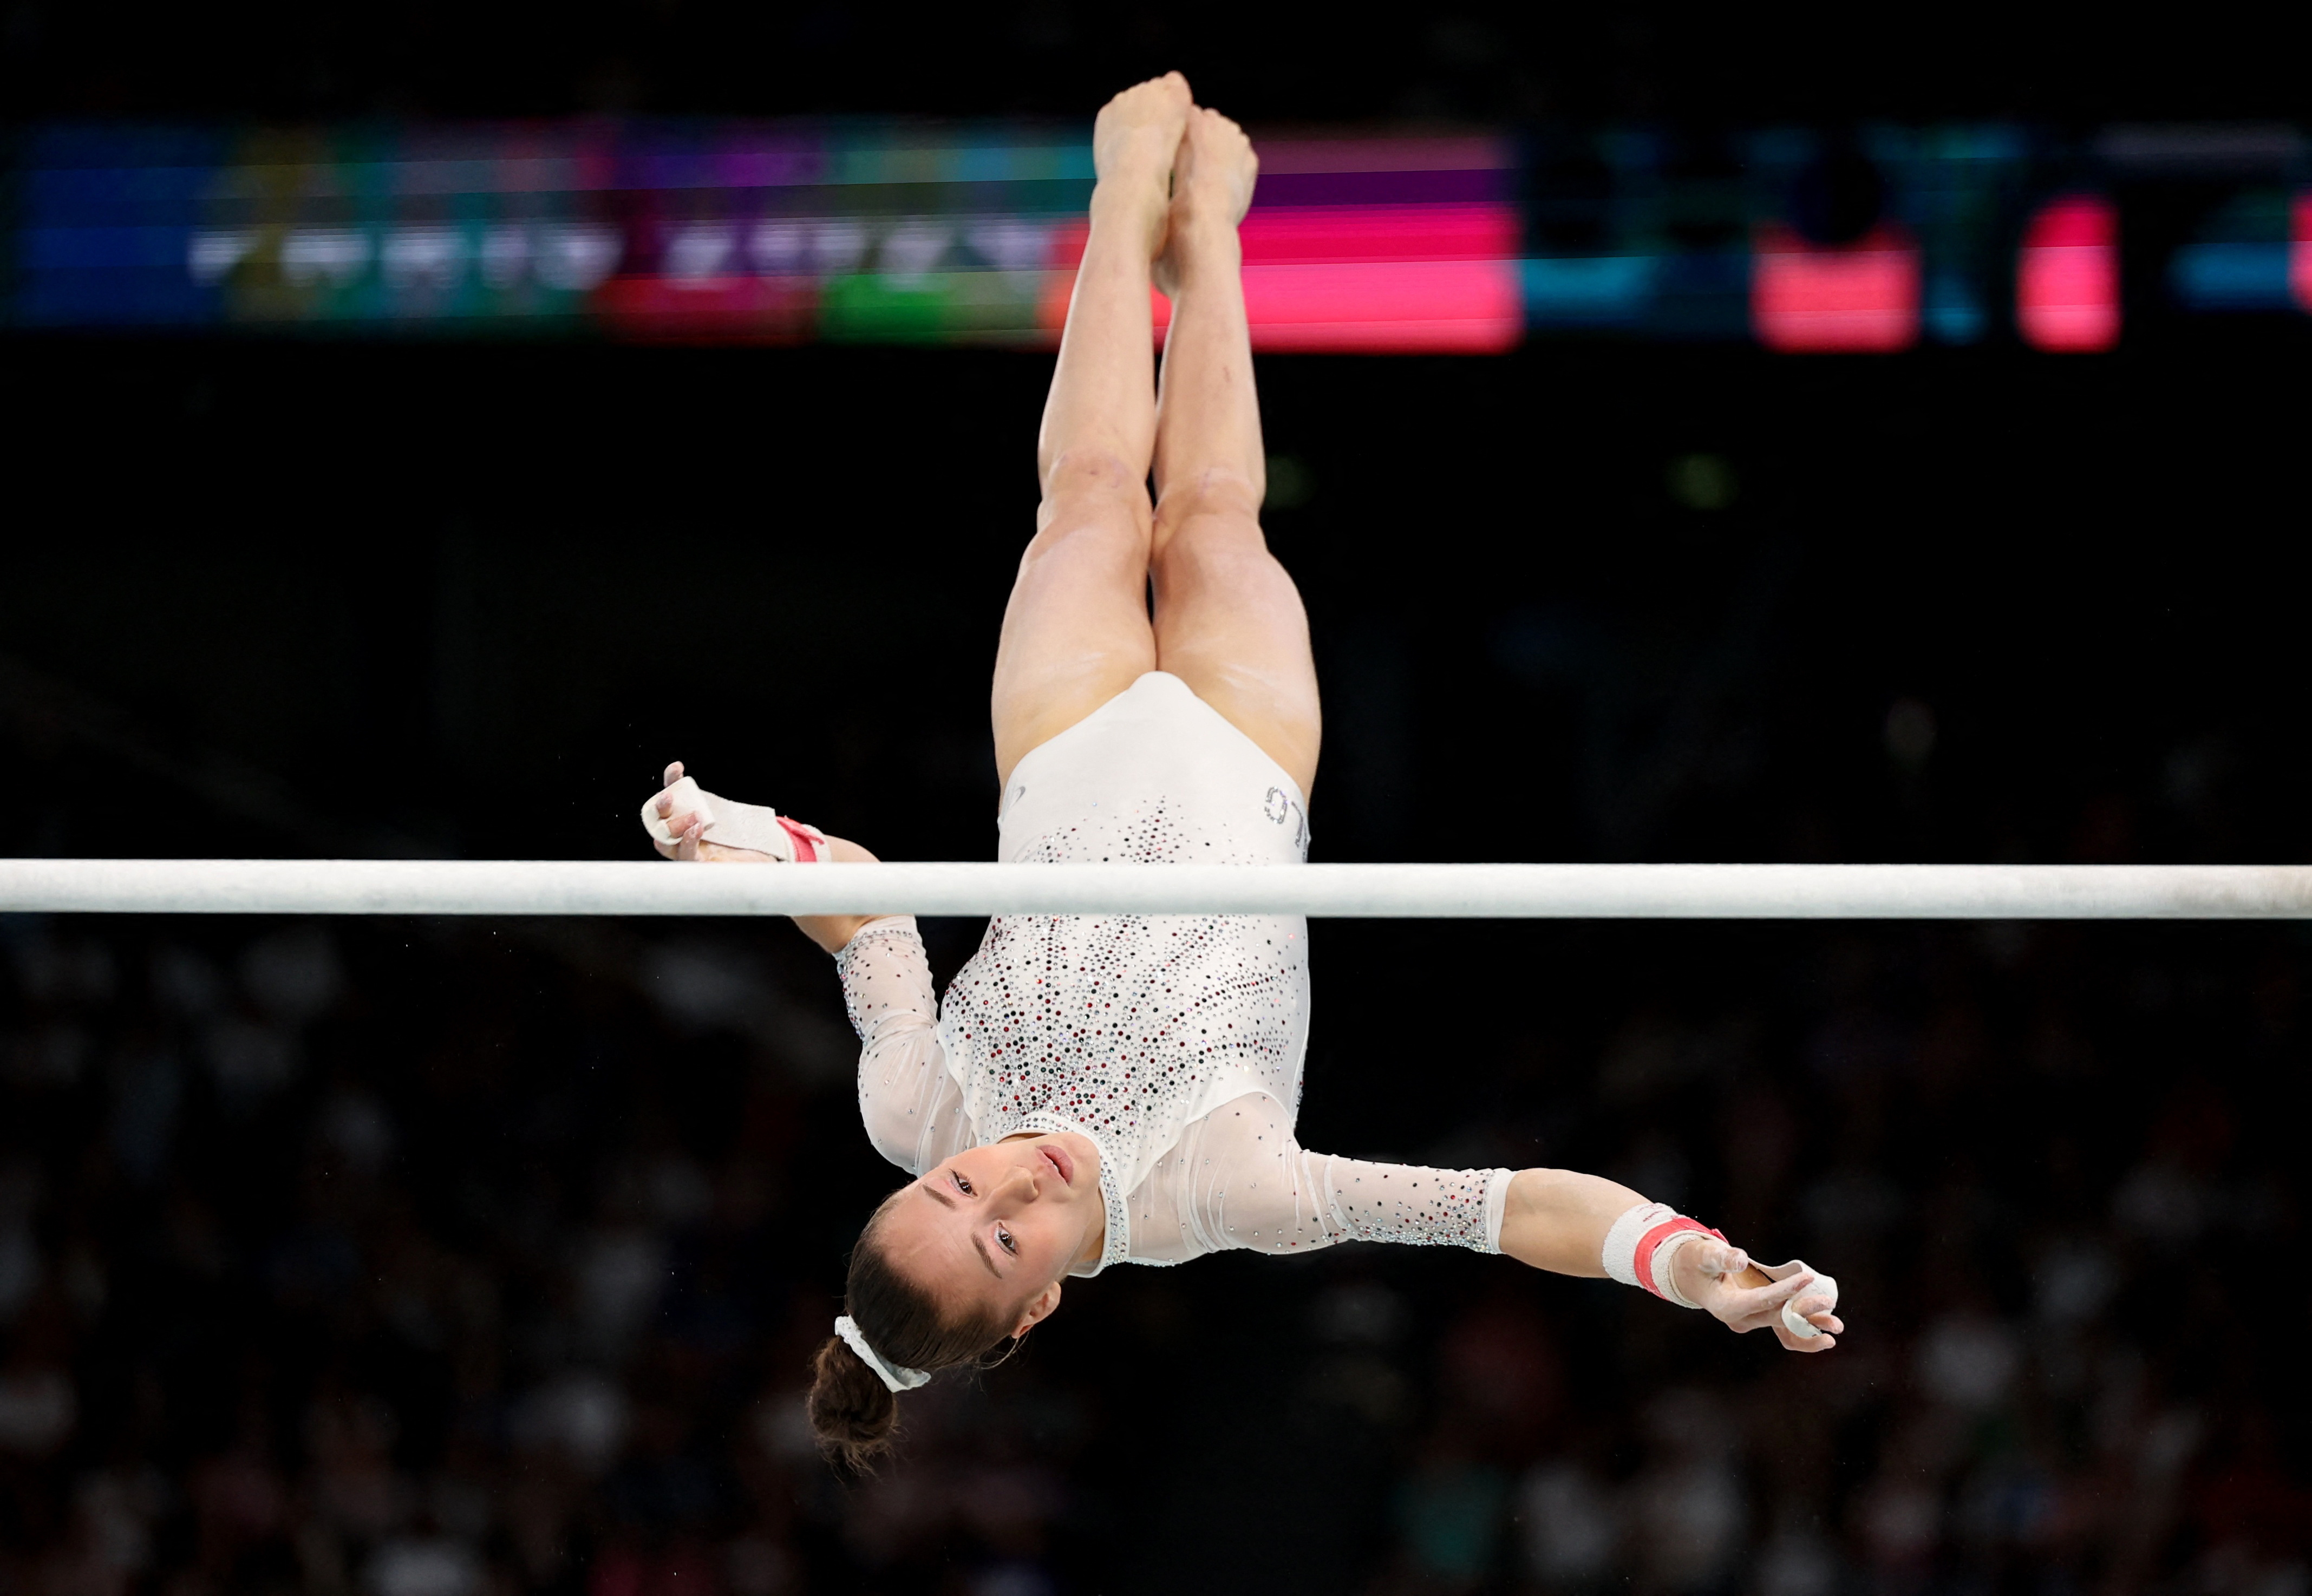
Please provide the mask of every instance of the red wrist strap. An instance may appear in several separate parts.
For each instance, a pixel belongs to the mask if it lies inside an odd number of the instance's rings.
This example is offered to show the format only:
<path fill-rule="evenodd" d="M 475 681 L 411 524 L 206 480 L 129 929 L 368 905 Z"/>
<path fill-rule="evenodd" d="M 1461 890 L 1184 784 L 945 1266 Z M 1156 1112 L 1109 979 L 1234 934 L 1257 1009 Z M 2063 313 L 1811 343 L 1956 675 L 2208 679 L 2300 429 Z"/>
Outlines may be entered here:
<path fill-rule="evenodd" d="M 1678 1216 L 1655 1226 L 1642 1237 L 1633 1250 L 1633 1269 L 1640 1284 L 1649 1292 L 1668 1301 L 1666 1294 L 1655 1286 L 1651 1266 L 1653 1255 L 1661 1243 L 1675 1234 L 1685 1232 L 1697 1232 L 1725 1241 L 1724 1234 L 1689 1217 Z"/>
<path fill-rule="evenodd" d="M 775 817 L 777 824 L 784 829 L 795 846 L 795 863 L 803 864 L 819 862 L 826 854 L 827 845 L 824 835 L 814 829 L 797 822 L 783 815 Z"/>

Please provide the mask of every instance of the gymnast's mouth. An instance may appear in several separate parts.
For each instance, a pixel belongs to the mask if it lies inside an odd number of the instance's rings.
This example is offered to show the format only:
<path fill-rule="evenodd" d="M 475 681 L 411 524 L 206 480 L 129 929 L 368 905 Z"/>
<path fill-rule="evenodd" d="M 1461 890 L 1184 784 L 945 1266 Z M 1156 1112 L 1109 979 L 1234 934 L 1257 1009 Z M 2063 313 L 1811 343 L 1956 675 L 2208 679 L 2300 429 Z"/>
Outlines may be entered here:
<path fill-rule="evenodd" d="M 1054 1140 L 1038 1144 L 1038 1151 L 1053 1167 L 1064 1185 L 1073 1188 L 1075 1171 L 1073 1159 L 1064 1149 Z"/>

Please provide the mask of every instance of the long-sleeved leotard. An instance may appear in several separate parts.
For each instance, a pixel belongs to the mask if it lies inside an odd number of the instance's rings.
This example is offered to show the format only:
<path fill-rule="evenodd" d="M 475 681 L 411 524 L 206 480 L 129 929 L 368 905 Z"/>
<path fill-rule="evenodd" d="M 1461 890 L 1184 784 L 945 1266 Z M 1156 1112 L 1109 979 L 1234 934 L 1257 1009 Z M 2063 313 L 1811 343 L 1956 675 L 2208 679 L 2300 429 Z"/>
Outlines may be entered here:
<path fill-rule="evenodd" d="M 1352 1159 L 1304 1150 L 1295 1137 L 1291 1107 L 1265 1089 L 1226 1097 L 1185 1122 L 1173 1140 L 1137 1161 L 1145 1171 L 1127 1191 L 1107 1189 L 1112 1235 L 1108 1260 L 1169 1264 L 1230 1248 L 1286 1255 L 1351 1240 L 1458 1245 L 1496 1252 L 1509 1170 L 1452 1171 Z M 987 1136 L 971 1119 L 965 1090 L 950 1068 L 927 960 L 913 920 L 897 917 L 868 924 L 838 958 L 846 1004 L 863 1043 L 859 1081 L 862 1117 L 875 1148 L 892 1162 L 917 1175 L 959 1151 L 1012 1132 L 1010 1115 Z M 1112 1134 L 1095 1135 L 1106 1162 L 1125 1153 Z M 1018 1123 L 1030 1129 L 1051 1126 L 1029 1113 Z"/>

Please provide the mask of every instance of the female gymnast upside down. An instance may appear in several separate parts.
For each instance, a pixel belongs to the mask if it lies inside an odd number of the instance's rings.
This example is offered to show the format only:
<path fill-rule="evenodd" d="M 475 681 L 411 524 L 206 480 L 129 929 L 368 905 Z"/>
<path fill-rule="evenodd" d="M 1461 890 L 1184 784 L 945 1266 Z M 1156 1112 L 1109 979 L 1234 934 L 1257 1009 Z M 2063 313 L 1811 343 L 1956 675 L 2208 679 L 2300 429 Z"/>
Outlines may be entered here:
<path fill-rule="evenodd" d="M 914 1177 L 879 1206 L 851 1255 L 845 1313 L 817 1355 L 809 1413 L 827 1450 L 856 1465 L 889 1445 L 899 1393 L 952 1366 L 981 1365 L 1055 1311 L 1066 1279 L 1122 1262 L 1171 1264 L 1227 1248 L 1294 1254 L 1352 1239 L 1466 1246 L 1569 1276 L 1616 1277 L 1806 1352 L 1834 1346 L 1835 1284 L 1796 1263 L 1760 1270 L 1721 1235 L 1610 1180 L 1555 1169 L 1443 1171 L 1327 1156 L 1300 1148 L 1294 1135 L 1309 1013 L 1306 920 L 1297 916 L 999 916 L 940 1003 L 911 917 L 812 916 L 797 923 L 836 958 L 850 1015 L 862 1038 L 860 1106 L 873 1146 Z M 1265 477 L 1237 239 L 1257 171 L 1248 139 L 1172 75 L 1125 90 L 1098 116 L 1090 225 L 1038 443 L 1042 503 L 1003 619 L 992 692 L 1003 861 L 1292 864 L 1304 860 L 1321 719 L 1306 620 L 1294 583 L 1267 550 L 1258 520 Z M 834 863 L 872 859 L 857 845 L 700 790 L 675 764 L 643 814 L 663 855 L 687 861 Z M 1159 391 L 1152 352 L 1151 282 L 1173 303 Z"/>

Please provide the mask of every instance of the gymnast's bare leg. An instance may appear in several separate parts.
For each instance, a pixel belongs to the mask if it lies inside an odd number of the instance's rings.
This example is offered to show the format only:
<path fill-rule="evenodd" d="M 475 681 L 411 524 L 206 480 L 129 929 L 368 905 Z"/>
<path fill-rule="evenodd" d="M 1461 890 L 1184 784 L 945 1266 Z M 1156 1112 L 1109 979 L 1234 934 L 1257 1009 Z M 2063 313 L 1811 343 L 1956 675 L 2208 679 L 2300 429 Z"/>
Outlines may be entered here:
<path fill-rule="evenodd" d="M 1258 162 L 1238 125 L 1213 110 L 1192 113 L 1174 170 L 1173 196 L 1160 280 L 1172 299 L 1153 458 L 1156 500 L 1150 572 L 1153 583 L 1156 665 L 1176 675 L 1264 750 L 1309 794 L 1318 760 L 1321 716 L 1305 611 L 1294 583 L 1268 550 L 1257 517 L 1265 493 L 1265 458 L 1241 278 L 1241 254 L 1237 228 L 1250 201 Z"/>
<path fill-rule="evenodd" d="M 1037 531 L 1022 558 L 1003 624 L 991 702 L 999 777 L 1006 781 L 1020 758 L 1128 688 L 1160 662 L 1147 602 L 1154 515 L 1147 487 L 1157 429 L 1151 291 L 1152 265 L 1170 227 L 1172 170 L 1193 106 L 1187 81 L 1176 73 L 1125 89 L 1100 111 L 1093 131 L 1097 180 L 1088 236 L 1038 440 L 1038 463 L 1042 492 Z M 655 806 L 675 837 L 656 846 L 668 857 L 720 863 L 763 863 L 764 856 L 705 841 L 699 822 L 662 793 Z M 871 916 L 796 916 L 805 933 L 830 952 L 842 948 Z M 830 838 L 836 863 L 871 862 L 873 855 L 845 838 Z M 669 789 L 684 775 L 679 763 L 664 772 Z"/>
<path fill-rule="evenodd" d="M 991 706 L 1000 784 L 1028 751 L 1081 720 L 1158 665 L 1158 646 L 1147 604 L 1153 516 L 1147 484 L 1157 434 L 1151 294 L 1152 263 L 1169 226 L 1171 172 L 1191 110 L 1189 85 L 1177 72 L 1125 90 L 1101 110 L 1093 132 L 1097 184 L 1090 206 L 1090 225 L 1039 434 L 1037 462 L 1042 491 L 1037 531 L 1022 557 L 1004 618 L 994 671 Z"/>

